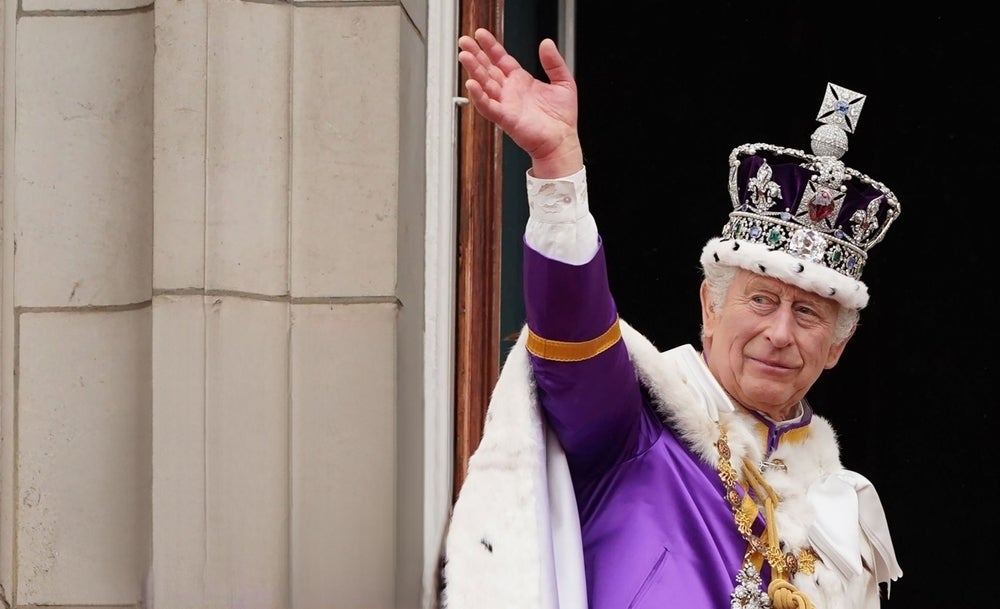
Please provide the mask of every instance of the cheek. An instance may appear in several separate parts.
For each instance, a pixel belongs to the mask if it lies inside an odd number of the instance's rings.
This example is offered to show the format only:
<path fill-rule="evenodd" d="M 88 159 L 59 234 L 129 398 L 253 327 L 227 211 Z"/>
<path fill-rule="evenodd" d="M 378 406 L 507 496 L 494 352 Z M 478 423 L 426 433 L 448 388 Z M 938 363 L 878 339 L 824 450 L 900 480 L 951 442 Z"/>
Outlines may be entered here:
<path fill-rule="evenodd" d="M 753 343 L 753 334 L 744 330 L 743 332 L 734 332 L 726 336 L 727 342 L 727 350 L 729 354 L 730 364 L 734 369 L 740 368 L 744 355 L 747 350 L 749 344 Z"/>
<path fill-rule="evenodd" d="M 748 323 L 734 324 L 727 326 L 723 334 L 734 350 L 742 350 L 745 346 L 756 338 L 762 335 L 761 331 L 753 325 Z"/>
<path fill-rule="evenodd" d="M 819 339 L 806 343 L 802 350 L 810 367 L 818 369 L 822 369 L 826 367 L 833 352 L 833 344 L 826 340 Z"/>

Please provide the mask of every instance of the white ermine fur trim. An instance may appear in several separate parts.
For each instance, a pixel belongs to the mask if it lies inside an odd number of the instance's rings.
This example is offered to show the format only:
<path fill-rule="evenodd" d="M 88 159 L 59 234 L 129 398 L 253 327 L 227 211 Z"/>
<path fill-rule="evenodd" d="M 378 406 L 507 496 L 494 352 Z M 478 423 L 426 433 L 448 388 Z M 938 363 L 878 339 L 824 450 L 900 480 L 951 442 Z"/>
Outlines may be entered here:
<path fill-rule="evenodd" d="M 717 264 L 739 267 L 760 274 L 766 275 L 834 300 L 849 308 L 862 309 L 867 305 L 869 298 L 867 286 L 863 282 L 851 278 L 825 266 L 797 258 L 781 250 L 772 250 L 762 244 L 733 239 L 712 238 L 704 247 L 700 259 L 702 266 Z"/>
<path fill-rule="evenodd" d="M 545 462 L 543 425 L 526 348 L 527 331 L 523 331 L 508 356 L 490 400 L 480 445 L 469 460 L 468 471 L 453 509 L 445 551 L 443 606 L 451 609 L 542 608 L 542 541 L 537 510 L 547 505 L 545 482 L 541 475 Z"/>

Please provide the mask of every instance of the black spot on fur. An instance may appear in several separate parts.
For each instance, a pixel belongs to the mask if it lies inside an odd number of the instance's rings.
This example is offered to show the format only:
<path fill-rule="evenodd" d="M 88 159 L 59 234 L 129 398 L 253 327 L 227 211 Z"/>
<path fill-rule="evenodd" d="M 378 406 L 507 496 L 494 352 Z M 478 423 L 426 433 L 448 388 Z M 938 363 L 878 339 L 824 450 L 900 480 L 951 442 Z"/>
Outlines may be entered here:
<path fill-rule="evenodd" d="M 794 272 L 799 273 L 807 269 L 803 266 L 802 265 L 801 261 L 799 264 L 799 268 Z"/>
<path fill-rule="evenodd" d="M 829 296 L 831 297 L 835 296 L 836 292 L 836 289 L 834 288 L 830 288 Z"/>
<path fill-rule="evenodd" d="M 484 538 L 479 542 L 492 554 L 493 548 L 492 544 L 489 541 Z"/>
<path fill-rule="evenodd" d="M 759 268 L 761 273 L 766 274 L 766 268 L 764 265 L 758 264 L 758 268 Z"/>
<path fill-rule="evenodd" d="M 740 247 L 740 245 L 738 241 L 734 241 L 733 246 L 733 251 L 737 251 Z"/>
<path fill-rule="evenodd" d="M 716 263 L 717 261 L 717 264 L 720 260 L 720 259 L 717 253 L 713 253 L 713 257 Z"/>

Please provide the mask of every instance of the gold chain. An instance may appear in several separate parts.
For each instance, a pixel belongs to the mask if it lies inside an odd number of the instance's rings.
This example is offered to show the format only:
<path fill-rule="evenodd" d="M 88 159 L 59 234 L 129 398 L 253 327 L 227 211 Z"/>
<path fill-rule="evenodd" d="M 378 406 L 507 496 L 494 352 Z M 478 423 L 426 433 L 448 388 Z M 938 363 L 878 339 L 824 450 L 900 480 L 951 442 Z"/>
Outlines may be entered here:
<path fill-rule="evenodd" d="M 769 542 L 751 532 L 757 513 L 757 504 L 751 499 L 745 502 L 736 488 L 738 476 L 730 461 L 732 455 L 725 430 L 720 426 L 720 437 L 716 444 L 719 456 L 718 474 L 725 488 L 725 496 L 732 511 L 737 529 L 741 535 L 749 544 L 748 552 L 757 553 L 764 557 L 776 573 L 777 578 L 784 578 L 787 572 L 789 578 L 799 572 L 810 574 L 814 572 L 817 556 L 808 548 L 801 550 L 797 556 L 791 552 L 783 553 L 780 549 L 777 532 L 777 526 L 772 513 L 778 500 L 761 476 L 756 480 L 765 492 L 765 506 L 767 510 L 767 534 Z M 754 482 L 753 476 L 757 472 L 744 462 L 744 473 Z M 748 492 L 744 497 L 750 497 Z"/>

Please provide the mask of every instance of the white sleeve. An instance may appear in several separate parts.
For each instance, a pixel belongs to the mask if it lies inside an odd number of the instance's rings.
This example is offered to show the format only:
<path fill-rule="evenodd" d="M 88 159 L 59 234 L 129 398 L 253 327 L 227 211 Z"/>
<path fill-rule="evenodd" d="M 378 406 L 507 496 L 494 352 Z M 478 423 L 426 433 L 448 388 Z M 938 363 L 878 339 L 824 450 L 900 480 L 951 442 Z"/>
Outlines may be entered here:
<path fill-rule="evenodd" d="M 527 190 L 530 215 L 525 230 L 525 241 L 529 247 L 549 258 L 570 264 L 581 265 L 590 261 L 598 251 L 599 241 L 596 223 L 589 211 L 585 167 L 573 175 L 556 179 L 536 179 L 527 173 Z"/>

